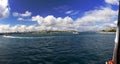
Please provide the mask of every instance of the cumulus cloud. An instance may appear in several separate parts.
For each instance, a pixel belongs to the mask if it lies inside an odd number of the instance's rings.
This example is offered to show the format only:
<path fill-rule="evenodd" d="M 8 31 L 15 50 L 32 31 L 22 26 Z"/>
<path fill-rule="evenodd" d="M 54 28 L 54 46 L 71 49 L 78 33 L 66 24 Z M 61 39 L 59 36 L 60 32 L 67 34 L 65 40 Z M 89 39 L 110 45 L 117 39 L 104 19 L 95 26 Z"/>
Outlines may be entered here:
<path fill-rule="evenodd" d="M 115 27 L 116 25 L 116 21 L 114 20 L 117 15 L 118 11 L 113 10 L 110 8 L 102 8 L 98 10 L 99 9 L 97 9 L 85 12 L 85 14 L 81 17 L 75 20 L 68 16 L 63 18 L 61 17 L 54 17 L 53 15 L 49 15 L 45 17 L 39 16 L 41 15 L 33 16 L 31 19 L 31 21 L 37 22 L 39 24 L 38 26 L 32 25 L 28 26 L 24 25 L 17 25 L 13 26 L 7 25 L 0 25 L 0 32 L 15 32 L 19 31 L 20 32 L 29 31 L 33 31 L 48 30 L 69 30 L 84 31 L 95 31 L 100 30 L 111 27 Z M 22 18 L 18 18 L 18 20 L 25 20 Z M 100 24 L 97 24 L 98 23 Z"/>
<path fill-rule="evenodd" d="M 114 5 L 118 5 L 119 4 L 119 0 L 105 0 L 106 3 Z"/>
<path fill-rule="evenodd" d="M 102 8 L 98 10 L 96 9 L 91 11 L 87 11 L 84 15 L 84 16 L 77 19 L 78 20 L 74 20 L 70 17 L 67 17 L 63 18 L 59 17 L 57 18 L 51 15 L 48 15 L 48 16 L 44 18 L 42 16 L 36 15 L 38 16 L 33 16 L 32 19 L 32 21 L 37 21 L 37 23 L 41 26 L 45 28 L 49 29 L 53 30 L 51 29 L 62 30 L 74 30 L 81 31 L 92 30 L 96 29 L 100 30 L 101 29 L 108 28 L 108 25 L 112 27 L 116 25 L 113 23 L 114 24 L 110 23 L 115 20 L 114 19 L 117 15 L 118 11 L 113 10 L 110 8 Z M 99 23 L 101 24 L 97 25 L 95 24 L 99 22 Z"/>
<path fill-rule="evenodd" d="M 36 16 L 32 16 L 31 21 L 37 22 L 39 24 L 38 26 L 32 25 L 29 26 L 25 25 L 17 25 L 13 26 L 7 25 L 2 25 L 1 23 L 0 28 L 0 32 L 15 32 L 19 31 L 20 32 L 29 31 L 33 31 L 48 30 L 69 30 L 84 31 L 95 31 L 100 30 L 111 27 L 115 27 L 116 26 L 116 22 L 115 19 L 118 13 L 118 11 L 114 10 L 110 9 L 112 8 L 105 7 L 100 9 L 96 9 L 89 11 L 85 12 L 85 14 L 81 17 L 79 17 L 79 18 L 75 20 L 68 16 L 64 17 L 65 18 L 60 17 L 56 17 L 52 15 L 49 15 L 45 17 L 43 17 L 39 15 Z M 32 13 L 28 11 L 24 12 L 26 13 L 13 13 L 13 17 L 14 16 L 18 17 L 17 21 L 18 20 L 24 21 L 25 19 L 23 18 L 31 16 Z M 65 12 L 68 14 L 72 14 L 73 12 L 71 11 Z"/>
<path fill-rule="evenodd" d="M 99 10 L 94 10 L 86 12 L 85 15 L 81 18 L 77 19 L 77 22 L 81 24 L 82 25 L 87 25 L 92 23 L 101 22 L 109 22 L 113 21 L 116 16 L 117 16 L 118 12 L 118 11 L 113 10 L 110 8 L 103 8 Z"/>
<path fill-rule="evenodd" d="M 28 26 L 24 25 L 18 25 L 20 24 L 13 26 L 11 26 L 8 24 L 5 25 L 3 24 L 0 25 L 0 33 L 13 32 L 24 32 L 35 31 L 48 30 L 57 30 L 61 31 L 70 30 L 85 31 L 95 31 L 100 30 L 111 27 L 115 27 L 116 25 L 113 23 L 104 23 L 106 24 L 95 25 L 91 26 L 93 25 L 83 26 L 74 26 L 70 27 L 66 26 L 66 27 L 63 26 L 61 27 L 62 26 L 58 27 L 54 26 L 56 27 L 52 26 L 46 26 L 42 25 L 40 26 L 32 25 Z"/>
<path fill-rule="evenodd" d="M 74 22 L 72 18 L 71 17 L 67 17 L 63 18 L 59 17 L 57 18 L 51 15 L 48 15 L 48 16 L 44 18 L 38 15 L 39 16 L 36 16 L 32 17 L 32 21 L 37 21 L 40 26 L 44 26 L 46 28 L 50 27 L 49 28 L 49 29 L 53 30 L 51 29 L 64 30 L 71 30 L 73 28 L 73 24 Z"/>
<path fill-rule="evenodd" d="M 15 12 L 14 11 L 13 16 L 18 18 L 16 19 L 19 21 L 31 21 L 28 19 L 32 14 L 32 13 L 28 11 L 24 12 L 26 13 L 21 13 Z"/>
<path fill-rule="evenodd" d="M 28 26 L 24 25 L 18 25 L 20 24 L 13 26 L 8 25 L 10 24 L 1 24 L 0 27 L 0 33 L 13 32 L 22 32 L 31 31 L 35 31 L 39 30 L 37 26 L 33 25 Z"/>
<path fill-rule="evenodd" d="M 13 26 L 7 25 L 0 25 L 0 30 L 1 28 L 0 32 L 9 31 L 13 32 L 18 31 L 22 32 L 27 31 L 33 31 L 48 30 L 69 30 L 84 31 L 95 31 L 100 30 L 111 27 L 115 27 L 116 25 L 116 21 L 114 20 L 117 15 L 118 11 L 113 10 L 110 8 L 100 8 L 102 9 L 97 9 L 85 12 L 85 14 L 81 17 L 76 20 L 74 20 L 70 17 L 68 16 L 63 18 L 61 17 L 54 17 L 53 15 L 49 15 L 45 17 L 39 16 L 41 15 L 33 16 L 31 19 L 31 21 L 37 22 L 39 25 L 37 26 L 33 25 L 29 26 L 23 25 L 17 25 Z M 25 20 L 22 18 L 18 18 L 18 20 Z M 95 23 L 99 23 L 99 25 L 97 24 Z M 113 21 L 115 22 L 112 22 Z"/>
<path fill-rule="evenodd" d="M 0 0 L 0 18 L 4 18 L 8 16 L 9 14 L 9 9 L 8 4 L 8 0 Z"/>
<path fill-rule="evenodd" d="M 4 25 L 0 25 L 0 32 L 8 32 L 9 30 L 10 25 L 6 25 L 8 24 Z"/>
<path fill-rule="evenodd" d="M 15 12 L 14 11 L 13 16 L 18 17 L 28 17 L 32 15 L 32 13 L 28 11 L 24 12 L 26 13 L 21 13 Z"/>

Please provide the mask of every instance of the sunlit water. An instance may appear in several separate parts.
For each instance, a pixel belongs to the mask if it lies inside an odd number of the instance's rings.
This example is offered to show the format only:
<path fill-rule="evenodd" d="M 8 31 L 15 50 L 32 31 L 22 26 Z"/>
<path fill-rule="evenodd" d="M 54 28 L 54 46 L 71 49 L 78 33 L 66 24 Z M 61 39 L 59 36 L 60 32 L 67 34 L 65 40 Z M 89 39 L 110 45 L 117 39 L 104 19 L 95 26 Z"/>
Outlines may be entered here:
<path fill-rule="evenodd" d="M 16 35 L 0 36 L 0 64 L 104 64 L 105 62 L 106 61 L 112 58 L 113 49 L 114 45 L 114 40 L 115 34 L 109 34 L 91 33 L 82 33 L 78 34 L 46 34 L 24 34 Z"/>

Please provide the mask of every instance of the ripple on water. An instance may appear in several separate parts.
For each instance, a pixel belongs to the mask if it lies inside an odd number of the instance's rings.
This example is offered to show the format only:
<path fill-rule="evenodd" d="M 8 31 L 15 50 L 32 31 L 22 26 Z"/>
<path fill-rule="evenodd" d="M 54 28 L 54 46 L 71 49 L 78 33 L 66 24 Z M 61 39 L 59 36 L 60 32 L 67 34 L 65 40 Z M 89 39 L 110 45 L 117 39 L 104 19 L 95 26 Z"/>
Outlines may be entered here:
<path fill-rule="evenodd" d="M 113 44 L 114 40 L 115 34 L 107 34 L 87 33 L 82 33 L 78 35 L 49 35 L 45 36 L 37 34 L 37 35 L 30 35 L 29 33 L 29 36 L 27 34 L 25 35 L 12 35 L 11 34 L 12 38 L 10 38 L 7 35 L 7 38 L 2 36 L 0 38 L 0 64 L 102 64 L 106 61 L 110 59 L 111 59 L 114 43 Z M 17 36 L 17 38 L 15 38 L 15 36 Z M 32 37 L 33 38 L 27 38 L 30 37 Z M 34 36 L 34 39 L 33 37 Z"/>

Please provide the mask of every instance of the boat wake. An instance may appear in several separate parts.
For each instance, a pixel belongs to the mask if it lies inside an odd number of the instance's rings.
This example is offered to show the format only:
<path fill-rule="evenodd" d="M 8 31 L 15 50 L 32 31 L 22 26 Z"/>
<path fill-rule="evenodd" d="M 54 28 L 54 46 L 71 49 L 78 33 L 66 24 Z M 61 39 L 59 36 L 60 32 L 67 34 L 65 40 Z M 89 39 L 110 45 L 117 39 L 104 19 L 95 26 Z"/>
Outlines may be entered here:
<path fill-rule="evenodd" d="M 51 36 L 39 37 L 27 37 L 15 36 L 11 36 L 3 35 L 4 38 L 9 38 L 22 39 L 31 39 L 44 38 L 53 38 L 57 36 Z"/>

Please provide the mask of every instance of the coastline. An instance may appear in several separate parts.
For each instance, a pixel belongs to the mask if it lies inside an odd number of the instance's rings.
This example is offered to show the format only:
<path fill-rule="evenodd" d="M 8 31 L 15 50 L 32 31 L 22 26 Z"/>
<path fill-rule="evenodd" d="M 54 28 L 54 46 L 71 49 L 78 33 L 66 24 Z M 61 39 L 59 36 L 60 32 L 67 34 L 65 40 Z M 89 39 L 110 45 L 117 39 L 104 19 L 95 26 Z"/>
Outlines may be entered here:
<path fill-rule="evenodd" d="M 107 34 L 116 34 L 116 32 L 98 32 L 96 33 Z"/>
<path fill-rule="evenodd" d="M 4 33 L 0 33 L 0 35 L 5 35 L 18 34 L 54 34 L 67 33 L 73 33 L 71 34 L 76 33 L 78 32 L 76 31 L 33 31 L 29 32 L 12 32 Z"/>

